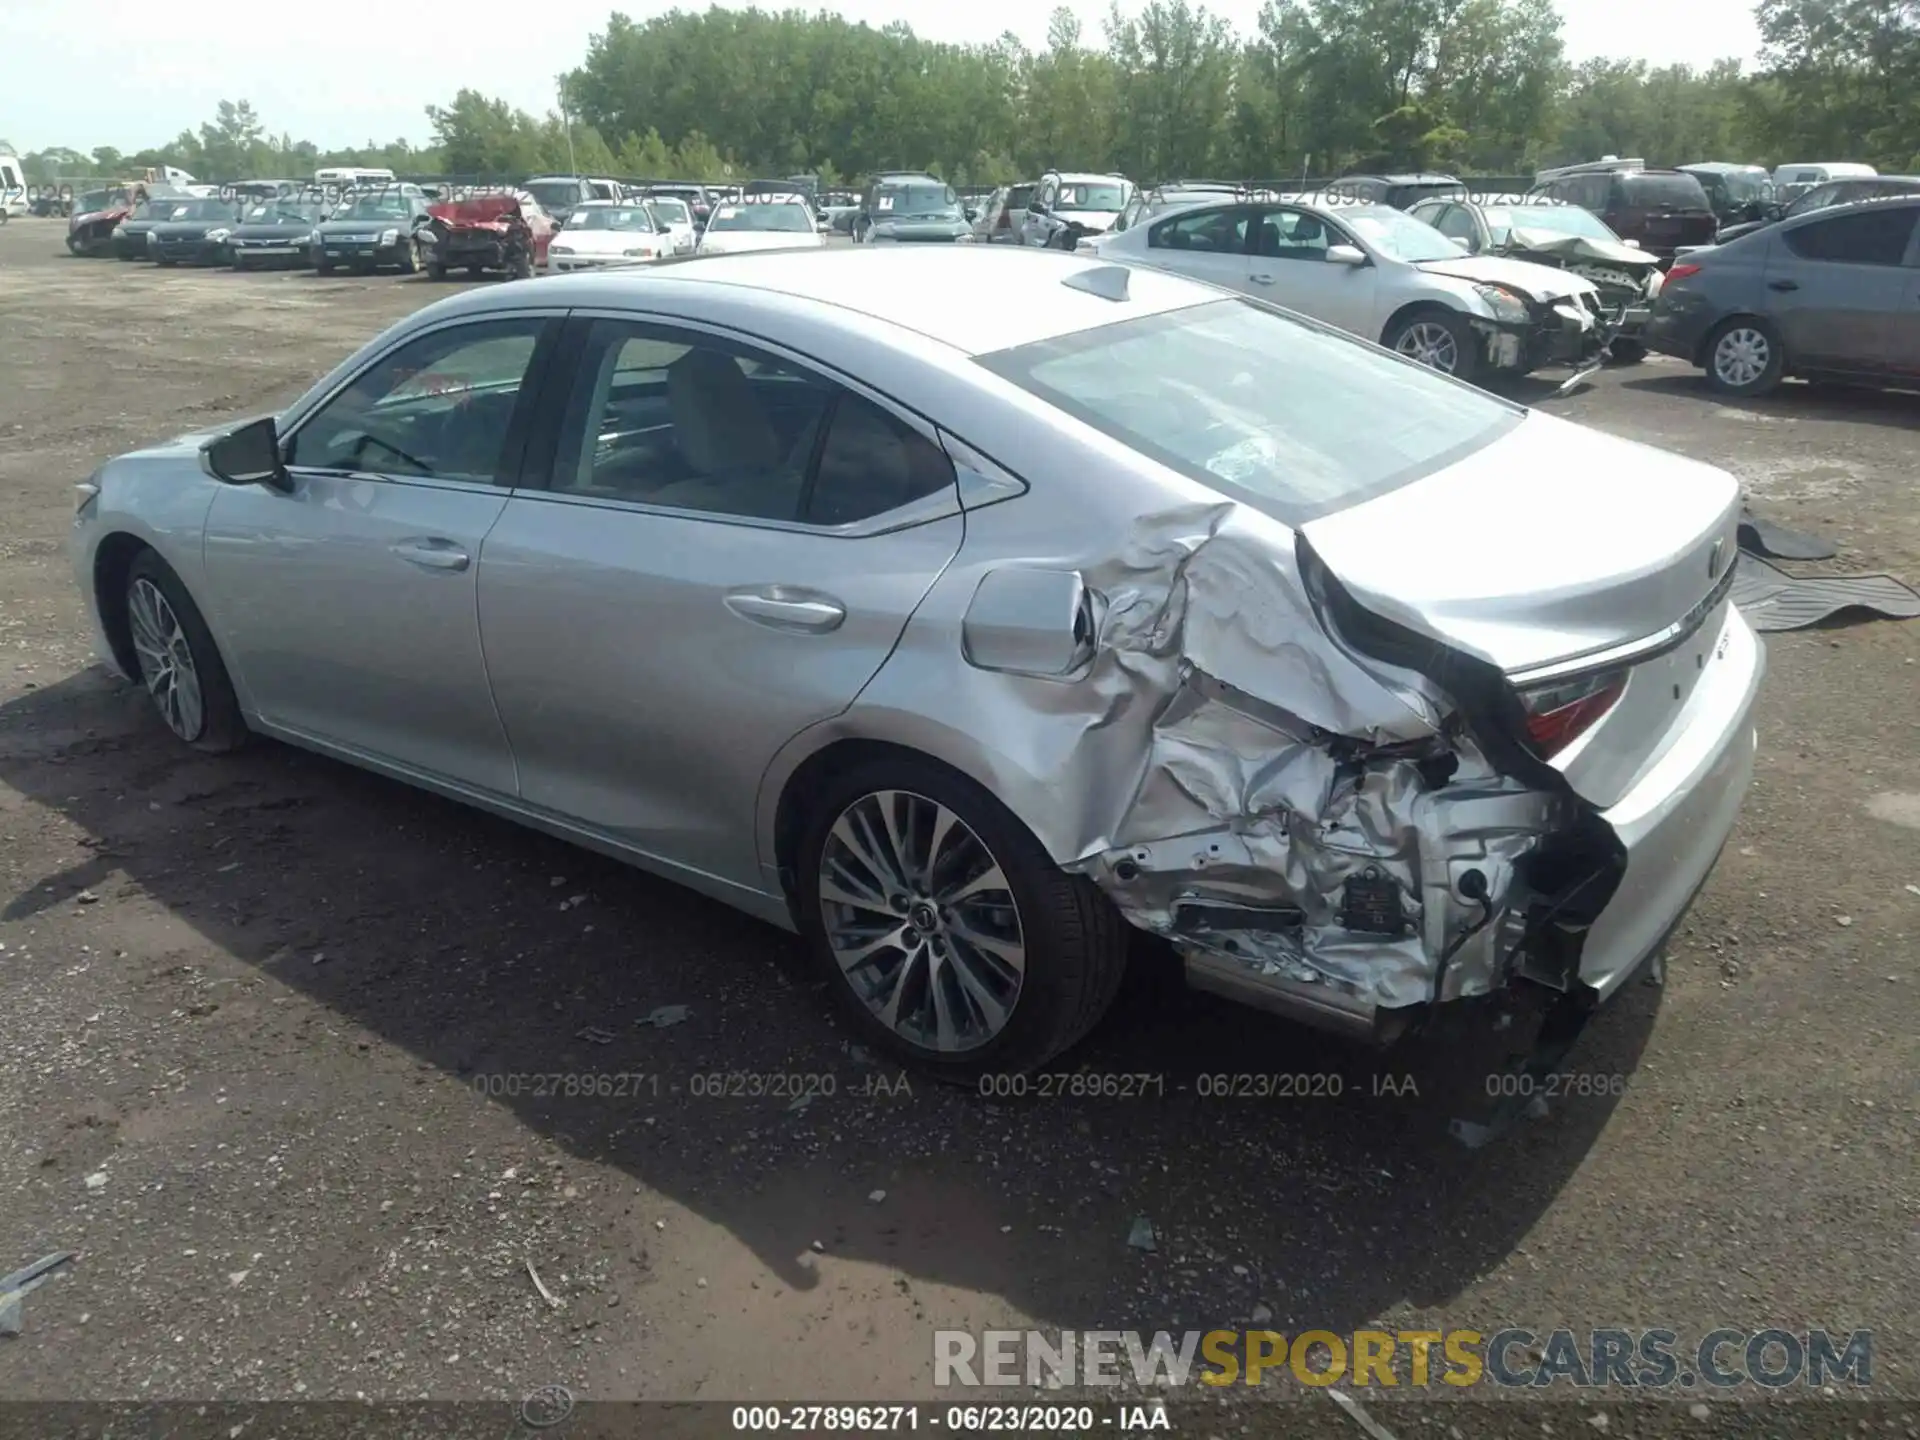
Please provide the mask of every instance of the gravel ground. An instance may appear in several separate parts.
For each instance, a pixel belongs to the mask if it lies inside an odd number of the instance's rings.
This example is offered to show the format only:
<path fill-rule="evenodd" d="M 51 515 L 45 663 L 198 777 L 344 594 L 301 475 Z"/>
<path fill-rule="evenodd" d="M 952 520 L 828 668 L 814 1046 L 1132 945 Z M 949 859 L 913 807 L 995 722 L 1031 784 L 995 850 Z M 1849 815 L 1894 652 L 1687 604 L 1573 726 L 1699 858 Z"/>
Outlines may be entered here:
<path fill-rule="evenodd" d="M 381 326 L 451 288 L 417 280 L 179 272 L 65 257 L 55 224 L 18 221 L 0 239 L 0 1014 L 0 1270 L 70 1247 L 80 1261 L 25 1301 L 25 1333 L 0 1342 L 0 1395 L 26 1400 L 513 1400 L 548 1382 L 596 1399 L 903 1399 L 932 1395 L 932 1330 L 999 1327 L 1552 1330 L 1558 1327 L 1873 1329 L 1875 1396 L 1916 1395 L 1916 1045 L 1920 1027 L 1920 624 L 1879 623 L 1772 638 L 1758 777 L 1732 844 L 1673 948 L 1665 986 L 1634 985 L 1591 1026 L 1569 1068 L 1607 1080 L 1478 1154 L 1447 1139 L 1446 1124 L 1506 1059 L 1515 1035 L 1477 1022 L 1380 1057 L 1184 991 L 1148 952 L 1112 1016 L 1038 1093 L 991 1099 L 910 1080 L 847 1043 L 789 938 L 660 881 L 394 784 L 270 743 L 219 761 L 178 750 L 131 689 L 92 667 L 63 548 L 73 482 L 118 450 L 289 398 Z M 1543 407 L 1732 468 L 1764 515 L 1839 541 L 1842 565 L 1920 578 L 1919 400 L 1791 387 L 1766 403 L 1716 404 L 1687 368 L 1652 360 Z M 1449 1407 L 1476 1434 L 1541 1433 L 1614 1409 L 1614 1434 L 1736 1432 L 1678 1402 L 1639 1412 L 1558 1385 L 1541 1408 Z M 1202 1074 L 1338 1075 L 1339 1095 L 1238 1100 L 1202 1095 Z M 1916 1434 L 1910 1409 L 1815 1400 L 1821 1428 Z M 1367 1404 L 1398 1433 L 1451 1426 L 1387 1395 Z M 1073 1096 L 1073 1074 L 1140 1077 L 1133 1096 Z M 1361 1435 L 1357 1419 L 1309 1394 L 1300 1423 Z M 800 1081 L 759 1080 L 718 1098 L 705 1077 L 726 1073 Z M 1157 1232 L 1152 1254 L 1127 1243 L 1140 1216 Z M 644 1024 L 660 1006 L 689 1007 L 678 1024 Z"/>

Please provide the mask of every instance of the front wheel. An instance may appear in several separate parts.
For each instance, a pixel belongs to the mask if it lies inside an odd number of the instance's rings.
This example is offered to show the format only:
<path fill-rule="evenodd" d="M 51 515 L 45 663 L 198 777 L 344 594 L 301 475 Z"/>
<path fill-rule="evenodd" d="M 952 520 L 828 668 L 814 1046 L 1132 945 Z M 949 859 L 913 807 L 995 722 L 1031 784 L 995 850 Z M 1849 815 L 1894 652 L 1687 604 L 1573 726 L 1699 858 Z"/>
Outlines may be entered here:
<path fill-rule="evenodd" d="M 447 277 L 447 265 L 437 261 L 432 261 L 427 264 L 427 273 L 430 279 L 436 281 L 444 281 Z"/>
<path fill-rule="evenodd" d="M 331 276 L 335 273 L 335 266 L 329 263 L 323 262 L 318 262 L 315 267 L 317 274 L 324 277 Z"/>
<path fill-rule="evenodd" d="M 158 554 L 148 549 L 129 566 L 125 598 L 130 634 L 141 680 L 165 725 L 180 739 L 197 750 L 222 754 L 242 744 L 248 734 L 231 682 L 206 623 L 180 580 Z"/>
<path fill-rule="evenodd" d="M 1396 322 L 1382 340 L 1384 346 L 1416 362 L 1463 380 L 1472 381 L 1477 373 L 1477 337 L 1468 322 L 1456 314 L 1435 309 L 1419 311 Z"/>
<path fill-rule="evenodd" d="M 1778 387 L 1784 370 L 1784 354 L 1777 333 L 1770 324 L 1755 317 L 1735 317 L 1724 322 L 1711 333 L 1705 349 L 1705 369 L 1708 386 L 1719 393 L 1745 398 L 1763 395 Z"/>
<path fill-rule="evenodd" d="M 1110 1005 L 1125 973 L 1128 931 L 1114 907 L 1090 880 L 1063 872 L 1020 821 L 978 784 L 930 762 L 887 758 L 834 777 L 815 798 L 797 859 L 799 920 L 817 963 L 854 1024 L 878 1047 L 945 1080 L 968 1081 L 989 1073 L 1029 1071 L 1080 1041 Z"/>
<path fill-rule="evenodd" d="M 419 272 L 422 263 L 420 246 L 417 240 L 408 243 L 403 249 L 399 265 L 400 270 L 407 275 Z"/>

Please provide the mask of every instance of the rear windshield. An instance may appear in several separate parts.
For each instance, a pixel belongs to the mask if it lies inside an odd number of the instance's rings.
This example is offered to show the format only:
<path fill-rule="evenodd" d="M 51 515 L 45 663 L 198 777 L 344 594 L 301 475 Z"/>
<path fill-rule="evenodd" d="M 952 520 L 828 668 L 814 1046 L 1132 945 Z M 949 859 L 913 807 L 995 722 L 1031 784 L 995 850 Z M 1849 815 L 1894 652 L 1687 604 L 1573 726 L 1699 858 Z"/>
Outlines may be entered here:
<path fill-rule="evenodd" d="M 1253 302 L 1231 299 L 1114 324 L 979 357 L 979 364 L 1116 440 L 1200 482 L 1243 496 L 1288 524 L 1298 525 L 1407 484 L 1485 445 L 1519 422 L 1523 412 L 1505 402 L 1344 335 L 1296 320 Z"/>
<path fill-rule="evenodd" d="M 1696 177 L 1681 173 L 1661 174 L 1638 172 L 1619 176 L 1622 197 L 1627 207 L 1639 209 L 1704 210 L 1710 208 L 1705 193 Z"/>

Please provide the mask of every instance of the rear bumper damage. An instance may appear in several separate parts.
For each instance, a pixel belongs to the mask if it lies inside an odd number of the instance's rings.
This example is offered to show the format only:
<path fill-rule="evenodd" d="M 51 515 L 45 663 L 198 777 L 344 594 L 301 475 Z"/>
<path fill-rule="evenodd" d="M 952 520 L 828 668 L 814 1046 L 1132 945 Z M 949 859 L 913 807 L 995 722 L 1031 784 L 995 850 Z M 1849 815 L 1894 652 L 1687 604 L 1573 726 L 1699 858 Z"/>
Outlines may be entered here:
<path fill-rule="evenodd" d="M 1360 610 L 1302 540 L 1290 563 L 1238 526 L 1231 505 L 1210 516 L 1205 535 L 1158 536 L 1157 577 L 1136 556 L 1111 586 L 1088 574 L 1098 634 L 1090 679 L 1111 659 L 1153 718 L 1129 798 L 1106 836 L 1066 867 L 1095 881 L 1130 923 L 1171 943 L 1193 987 L 1384 1045 L 1452 1003 L 1531 985 L 1559 996 L 1540 1051 L 1571 1046 L 1587 1016 L 1656 953 L 1706 878 L 1737 816 L 1754 757 L 1752 710 L 1765 660 L 1754 635 L 1730 604 L 1717 605 L 1686 643 L 1708 647 L 1716 662 L 1682 707 L 1670 739 L 1615 804 L 1598 809 L 1522 742 L 1518 698 L 1500 670 Z"/>

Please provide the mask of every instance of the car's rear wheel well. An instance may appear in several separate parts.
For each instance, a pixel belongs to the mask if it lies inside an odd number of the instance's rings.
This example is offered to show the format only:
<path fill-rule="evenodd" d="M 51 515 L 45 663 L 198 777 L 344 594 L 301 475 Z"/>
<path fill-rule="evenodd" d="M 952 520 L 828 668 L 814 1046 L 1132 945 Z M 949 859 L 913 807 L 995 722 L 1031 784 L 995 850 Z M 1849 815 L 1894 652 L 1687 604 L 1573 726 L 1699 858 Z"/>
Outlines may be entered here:
<path fill-rule="evenodd" d="M 885 759 L 909 760 L 973 780 L 960 770 L 912 748 L 878 740 L 854 738 L 835 741 L 806 759 L 786 782 L 775 810 L 775 858 L 782 887 L 791 908 L 799 893 L 796 874 L 797 859 L 814 800 L 834 777 L 874 761 Z"/>
<path fill-rule="evenodd" d="M 127 607 L 128 578 L 131 567 L 138 556 L 150 548 L 144 541 L 129 533 L 117 532 L 104 538 L 96 548 L 93 571 L 93 581 L 96 605 L 104 634 L 122 671 L 130 677 L 138 677 L 139 672 Z"/>

